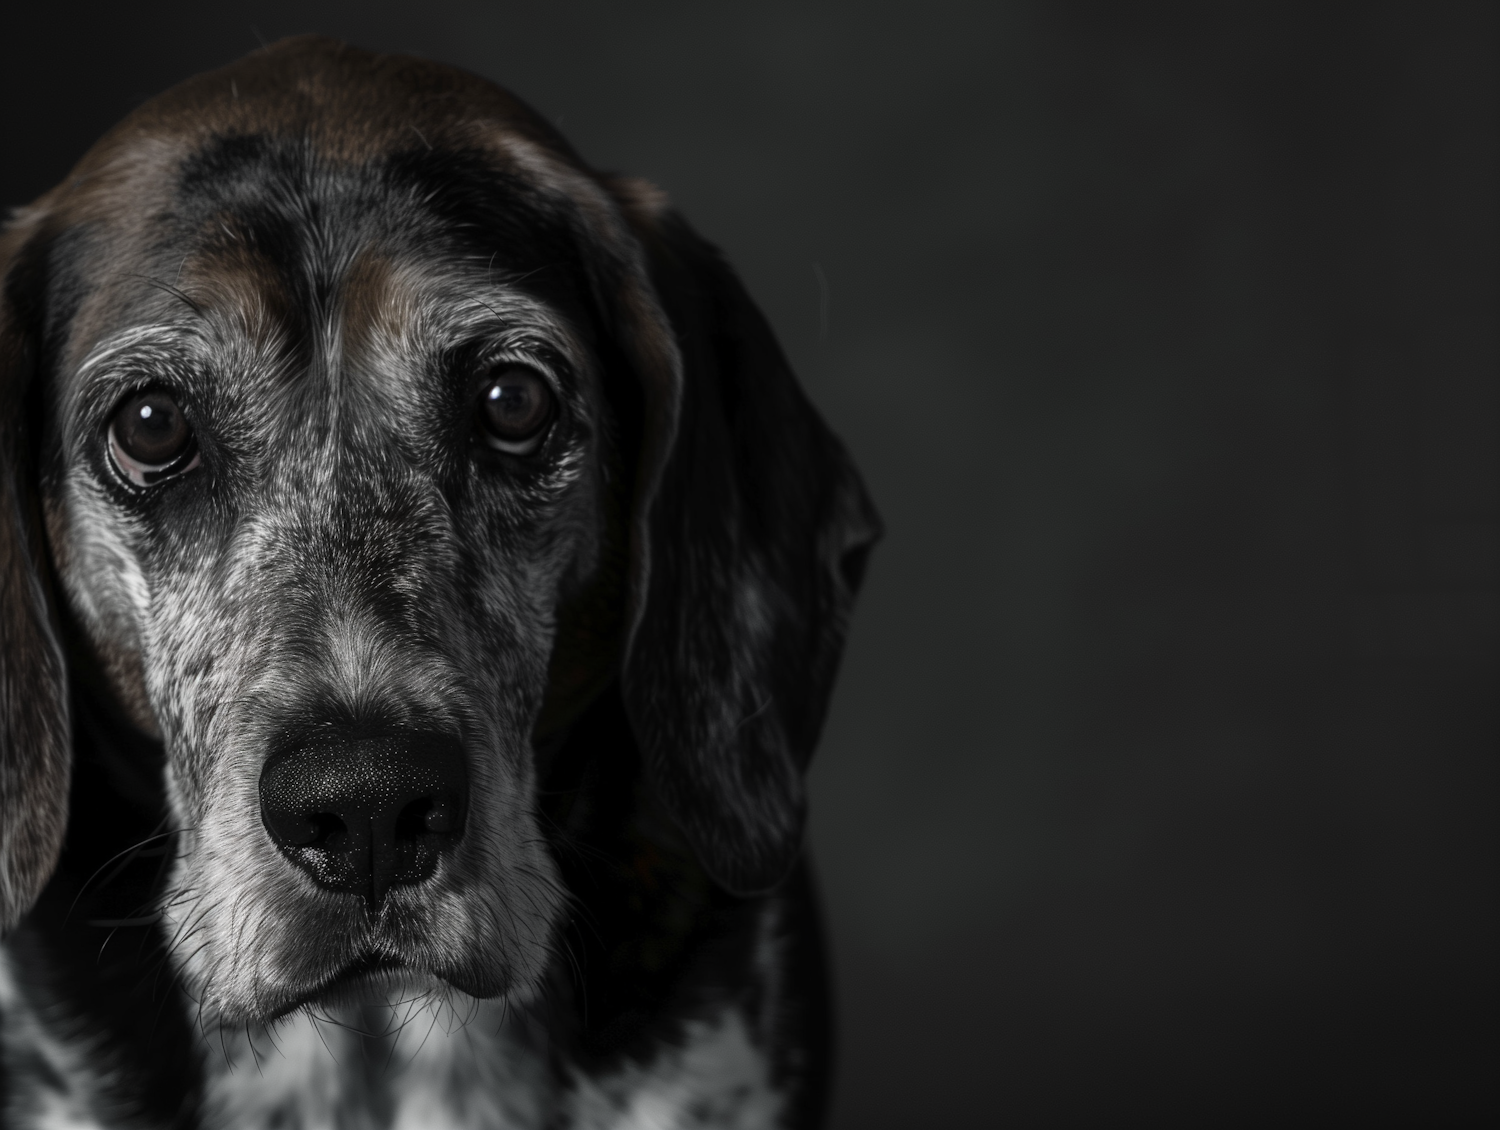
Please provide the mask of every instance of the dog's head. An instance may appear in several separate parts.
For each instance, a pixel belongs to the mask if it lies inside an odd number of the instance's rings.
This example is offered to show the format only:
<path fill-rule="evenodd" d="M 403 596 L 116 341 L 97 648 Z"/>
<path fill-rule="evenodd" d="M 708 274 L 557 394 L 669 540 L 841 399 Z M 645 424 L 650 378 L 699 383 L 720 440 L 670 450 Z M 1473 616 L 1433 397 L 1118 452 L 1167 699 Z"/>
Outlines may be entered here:
<path fill-rule="evenodd" d="M 733 892 L 773 886 L 800 852 L 803 768 L 818 735 L 855 588 L 878 525 L 848 458 L 805 400 L 762 318 L 724 263 L 647 186 L 591 172 L 541 119 L 497 87 L 449 68 L 305 39 L 284 43 L 154 99 L 102 140 L 64 183 L 14 219 L 0 249 L 0 926 L 13 925 L 48 879 L 65 829 L 70 753 L 64 623 L 72 625 L 133 725 L 160 738 L 179 853 L 163 906 L 184 973 L 224 1017 L 268 1018 L 310 999 L 350 969 L 395 962 L 476 995 L 523 994 L 539 980 L 564 899 L 535 812 L 535 737 L 561 732 L 599 690 L 617 679 L 651 782 L 711 876 Z"/>

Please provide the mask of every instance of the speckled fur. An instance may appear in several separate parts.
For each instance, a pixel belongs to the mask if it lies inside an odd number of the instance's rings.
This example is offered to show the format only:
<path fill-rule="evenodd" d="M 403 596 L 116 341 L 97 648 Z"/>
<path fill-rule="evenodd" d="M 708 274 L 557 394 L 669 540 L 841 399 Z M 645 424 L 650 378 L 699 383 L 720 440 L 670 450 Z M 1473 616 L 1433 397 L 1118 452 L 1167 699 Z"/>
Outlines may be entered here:
<path fill-rule="evenodd" d="M 811 1126 L 819 1119 L 825 1055 L 816 914 L 801 857 L 802 771 L 816 741 L 863 560 L 879 526 L 847 456 L 804 399 L 763 321 L 729 270 L 648 185 L 590 171 L 540 118 L 495 86 L 445 68 L 302 38 L 186 84 L 141 107 L 0 237 L 0 406 L 17 422 L 0 429 L 0 571 L 0 928 L 19 920 L 0 971 L 6 1126 L 629 1128 Z M 441 731 L 461 743 L 471 789 L 465 829 L 423 883 L 392 888 L 378 908 L 318 886 L 276 848 L 261 823 L 258 781 L 271 753 L 330 725 Z M 150 486 L 121 475 L 105 440 L 116 404 L 147 386 L 170 389 L 200 445 L 193 469 Z M 543 374 L 559 410 L 535 456 L 499 457 L 475 442 L 473 409 L 485 373 L 518 362 Z M 142 905 L 104 889 L 131 866 Z M 109 947 L 120 930 L 140 939 L 134 958 Z M 144 1047 L 162 1030 L 171 1055 Z"/>

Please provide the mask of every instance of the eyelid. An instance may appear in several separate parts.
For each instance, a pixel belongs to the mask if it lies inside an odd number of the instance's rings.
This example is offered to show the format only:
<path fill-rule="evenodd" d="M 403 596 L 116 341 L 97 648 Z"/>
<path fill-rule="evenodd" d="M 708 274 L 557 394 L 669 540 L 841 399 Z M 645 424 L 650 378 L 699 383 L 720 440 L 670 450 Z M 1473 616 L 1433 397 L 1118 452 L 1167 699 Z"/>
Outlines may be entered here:
<path fill-rule="evenodd" d="M 509 455 L 522 456 L 533 454 L 540 448 L 555 424 L 554 420 L 532 437 L 525 441 L 517 443 L 502 440 L 482 430 L 482 438 L 486 445 L 492 449 Z"/>
<path fill-rule="evenodd" d="M 550 392 L 562 403 L 565 395 L 565 387 L 560 371 L 567 371 L 566 362 L 561 359 L 553 360 L 536 352 L 529 352 L 510 347 L 481 352 L 474 364 L 476 378 L 474 387 L 477 392 L 485 387 L 492 372 L 507 365 L 521 366 L 534 370 L 547 384 Z M 549 348 L 546 353 L 555 352 Z"/>

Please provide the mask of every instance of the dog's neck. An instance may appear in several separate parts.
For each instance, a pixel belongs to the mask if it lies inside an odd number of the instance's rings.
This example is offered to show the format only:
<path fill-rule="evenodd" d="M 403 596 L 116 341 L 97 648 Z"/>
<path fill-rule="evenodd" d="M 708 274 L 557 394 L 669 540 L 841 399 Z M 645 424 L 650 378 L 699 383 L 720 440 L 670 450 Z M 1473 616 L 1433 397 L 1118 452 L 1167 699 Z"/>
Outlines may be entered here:
<path fill-rule="evenodd" d="M 684 1021 L 675 1039 L 663 1040 L 649 1058 L 621 1060 L 612 1071 L 591 1075 L 557 1054 L 546 1027 L 526 1012 L 499 1002 L 449 997 L 437 1000 L 396 986 L 385 996 L 316 1015 L 299 1015 L 267 1029 L 229 1033 L 210 1051 L 205 1073 L 204 1124 L 208 1126 L 423 1130 L 565 1126 L 578 1129 L 667 1126 L 760 1127 L 775 1125 L 784 1103 L 771 1078 L 770 1064 L 751 1038 L 749 1023 L 738 1009 L 728 1005 L 710 1019 Z"/>
<path fill-rule="evenodd" d="M 202 1097 L 170 1118 L 145 1124 L 262 1130 L 297 1126 L 303 1130 L 524 1130 L 629 1130 L 655 1127 L 756 1128 L 777 1125 L 789 1101 L 754 1030 L 765 1025 L 735 1003 L 664 1026 L 648 1055 L 618 1057 L 611 1070 L 590 1072 L 553 1044 L 548 1027 L 524 1010 L 459 996 L 434 997 L 398 984 L 361 1002 L 294 1016 L 267 1027 L 226 1028 L 210 1033 L 198 1050 L 202 1069 Z M 64 1039 L 23 1001 L 13 964 L 7 962 L 0 978 L 13 1091 L 7 1125 L 102 1130 L 115 1124 L 100 1114 L 115 1105 L 112 1057 L 90 1055 L 90 1041 Z M 22 1077 L 13 1069 L 24 1055 L 46 1065 L 35 1077 Z"/>

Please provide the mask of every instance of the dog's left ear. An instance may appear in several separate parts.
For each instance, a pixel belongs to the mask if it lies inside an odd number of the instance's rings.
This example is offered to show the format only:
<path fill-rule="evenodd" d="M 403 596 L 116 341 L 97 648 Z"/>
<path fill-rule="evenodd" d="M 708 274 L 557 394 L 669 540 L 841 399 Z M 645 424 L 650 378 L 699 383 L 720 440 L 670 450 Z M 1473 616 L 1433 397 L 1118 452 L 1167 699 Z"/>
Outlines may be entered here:
<path fill-rule="evenodd" d="M 18 264 L 31 227 L 23 221 L 0 233 L 0 934 L 10 930 L 31 906 L 54 869 L 65 831 L 71 759 L 64 660 L 48 603 L 44 546 L 36 485 L 35 437 L 28 434 L 28 388 L 37 357 L 22 312 L 26 287 Z"/>
<path fill-rule="evenodd" d="M 801 390 L 766 321 L 720 253 L 634 182 L 616 181 L 611 186 L 644 250 L 651 287 L 672 339 L 643 362 L 644 422 L 632 550 L 633 625 L 621 679 L 624 701 L 657 794 L 688 837 L 706 871 L 724 888 L 740 894 L 766 890 L 781 880 L 800 855 L 804 813 L 802 774 L 819 737 L 857 588 L 881 525 L 852 461 Z"/>

